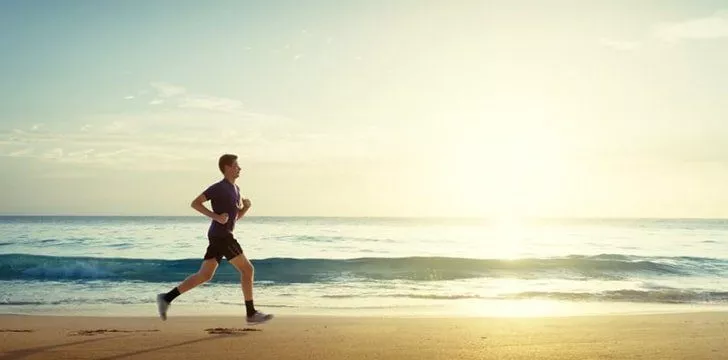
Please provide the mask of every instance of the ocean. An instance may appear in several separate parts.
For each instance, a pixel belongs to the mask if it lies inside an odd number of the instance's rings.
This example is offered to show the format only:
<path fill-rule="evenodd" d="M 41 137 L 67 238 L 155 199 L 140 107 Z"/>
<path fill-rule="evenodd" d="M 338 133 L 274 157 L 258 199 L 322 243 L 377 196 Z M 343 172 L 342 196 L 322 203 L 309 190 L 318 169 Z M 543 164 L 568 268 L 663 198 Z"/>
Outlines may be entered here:
<path fill-rule="evenodd" d="M 258 310 L 280 314 L 394 316 L 535 316 L 684 311 L 728 308 L 728 220 L 623 219 L 562 219 L 519 221 L 501 221 L 474 219 L 331 218 L 248 217 L 236 225 L 236 236 L 255 267 L 255 300 Z M 124 217 L 0 216 L 0 313 L 39 314 L 70 314 L 156 316 L 155 295 L 169 290 L 198 269 L 207 244 L 206 233 L 209 222 L 205 217 Z M 224 259 L 213 280 L 177 298 L 168 315 L 244 314 L 238 274 Z"/>

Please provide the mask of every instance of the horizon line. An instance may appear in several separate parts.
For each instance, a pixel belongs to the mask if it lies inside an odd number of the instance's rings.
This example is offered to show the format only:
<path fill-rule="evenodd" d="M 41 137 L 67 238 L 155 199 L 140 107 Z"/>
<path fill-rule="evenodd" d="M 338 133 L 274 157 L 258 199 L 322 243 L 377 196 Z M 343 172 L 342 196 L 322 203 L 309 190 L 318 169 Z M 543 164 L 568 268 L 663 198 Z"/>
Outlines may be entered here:
<path fill-rule="evenodd" d="M 365 215 L 345 215 L 341 216 L 325 215 L 246 215 L 245 218 L 291 218 L 308 219 L 312 218 L 325 219 L 425 219 L 452 220 L 499 220 L 503 217 L 495 216 L 395 216 L 383 215 L 379 216 Z M 630 216 L 526 216 L 524 217 L 506 218 L 509 219 L 529 221 L 538 220 L 728 220 L 728 217 L 691 217 L 687 216 L 677 217 L 670 216 L 662 217 L 648 216 L 642 217 Z M 120 218 L 142 218 L 146 217 L 163 218 L 197 218 L 206 219 L 201 215 L 181 215 L 141 214 L 135 215 L 103 214 L 44 214 L 0 213 L 0 218 L 5 217 L 84 217 L 109 218 L 113 217 Z"/>

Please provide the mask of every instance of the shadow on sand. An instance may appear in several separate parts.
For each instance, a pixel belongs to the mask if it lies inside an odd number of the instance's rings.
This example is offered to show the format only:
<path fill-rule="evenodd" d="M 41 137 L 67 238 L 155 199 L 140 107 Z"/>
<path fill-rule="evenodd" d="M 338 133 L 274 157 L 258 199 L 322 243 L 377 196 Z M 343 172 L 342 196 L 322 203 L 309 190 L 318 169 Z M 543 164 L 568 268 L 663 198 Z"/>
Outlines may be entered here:
<path fill-rule="evenodd" d="M 129 352 L 101 358 L 98 360 L 109 360 L 118 359 L 167 349 L 202 342 L 231 337 L 237 337 L 247 335 L 246 332 L 263 330 L 246 328 L 245 329 L 231 328 L 212 328 L 204 330 L 213 336 L 207 336 L 200 338 L 152 348 Z M 122 335 L 108 336 L 72 342 L 68 342 L 57 344 L 16 350 L 7 352 L 0 356 L 0 360 L 12 360 L 21 359 L 36 354 L 63 347 L 121 338 L 131 336 L 127 334 Z M 68 334 L 69 336 L 76 335 L 93 335 L 109 333 L 132 332 L 146 332 L 151 330 L 126 331 L 114 330 L 82 330 Z"/>

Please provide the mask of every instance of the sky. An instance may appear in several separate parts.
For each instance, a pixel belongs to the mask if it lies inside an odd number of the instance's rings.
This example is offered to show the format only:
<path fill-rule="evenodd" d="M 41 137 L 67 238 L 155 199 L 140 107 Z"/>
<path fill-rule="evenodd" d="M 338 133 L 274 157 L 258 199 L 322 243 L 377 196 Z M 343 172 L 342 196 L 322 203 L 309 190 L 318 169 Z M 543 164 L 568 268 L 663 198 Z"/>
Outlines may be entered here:
<path fill-rule="evenodd" d="M 253 205 L 249 215 L 269 216 L 602 217 L 728 217 L 728 71 L 728 2 L 703 0 L 505 1 L 221 1 L 0 1 L 0 214 L 131 215 L 196 215 L 188 203 L 221 176 L 216 163 L 221 153 L 237 153 L 243 172 L 237 183 Z"/>

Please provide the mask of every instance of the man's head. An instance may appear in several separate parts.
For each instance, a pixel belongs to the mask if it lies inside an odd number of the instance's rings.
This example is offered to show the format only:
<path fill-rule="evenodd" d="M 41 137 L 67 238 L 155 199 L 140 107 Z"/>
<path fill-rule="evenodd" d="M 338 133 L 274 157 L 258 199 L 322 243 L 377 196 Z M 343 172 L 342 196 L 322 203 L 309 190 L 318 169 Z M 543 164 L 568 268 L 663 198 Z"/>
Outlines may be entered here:
<path fill-rule="evenodd" d="M 218 165 L 220 170 L 225 177 L 234 179 L 238 177 L 240 173 L 241 169 L 238 164 L 237 160 L 238 156 L 231 154 L 223 154 L 219 159 Z"/>

